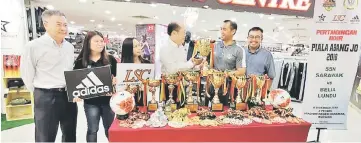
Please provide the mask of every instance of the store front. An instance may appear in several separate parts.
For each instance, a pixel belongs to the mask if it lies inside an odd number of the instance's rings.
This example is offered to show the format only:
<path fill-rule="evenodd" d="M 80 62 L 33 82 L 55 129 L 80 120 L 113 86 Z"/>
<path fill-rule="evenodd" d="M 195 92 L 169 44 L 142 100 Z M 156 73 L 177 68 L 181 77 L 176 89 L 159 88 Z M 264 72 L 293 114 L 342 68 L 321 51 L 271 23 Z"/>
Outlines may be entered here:
<path fill-rule="evenodd" d="M 299 141 L 315 140 L 315 135 L 309 133 L 309 128 L 347 129 L 347 119 L 350 97 L 353 104 L 359 107 L 357 88 L 359 79 L 355 78 L 361 43 L 355 41 L 360 38 L 360 21 L 356 17 L 361 15 L 361 5 L 346 1 L 331 1 L 297 0 L 293 1 L 283 0 L 249 0 L 245 1 L 231 0 L 155 0 L 151 1 L 141 0 L 74 1 L 70 0 L 52 1 L 39 1 L 32 1 L 27 10 L 32 18 L 32 26 L 20 33 L 32 36 L 30 37 L 23 36 L 26 42 L 29 37 L 35 39 L 44 34 L 37 26 L 40 14 L 33 15 L 32 8 L 35 12 L 41 9 L 55 9 L 64 12 L 69 23 L 69 35 L 66 39 L 75 46 L 75 59 L 82 48 L 82 41 L 88 31 L 96 30 L 104 33 L 108 53 L 114 56 L 118 63 L 118 81 L 128 81 L 141 77 L 128 71 L 138 69 L 151 71 L 148 76 L 143 70 L 142 75 L 157 79 L 160 83 L 155 92 L 137 96 L 143 96 L 144 104 L 150 103 L 153 98 L 160 102 L 168 97 L 168 82 L 156 74 L 161 73 L 160 54 L 161 48 L 168 42 L 167 25 L 171 22 L 177 22 L 183 24 L 186 30 L 191 33 L 189 41 L 197 43 L 203 39 L 209 40 L 212 47 L 222 42 L 221 37 L 221 29 L 224 20 L 230 20 L 237 23 L 238 27 L 234 39 L 239 47 L 247 48 L 249 44 L 248 39 L 249 30 L 253 27 L 259 27 L 263 29 L 261 47 L 271 51 L 276 72 L 270 90 L 282 89 L 290 95 L 291 107 L 298 108 L 292 113 L 307 121 L 291 125 L 287 130 L 263 123 L 256 123 L 248 127 L 254 127 L 264 128 L 262 124 L 269 126 L 269 132 L 284 134 L 289 137 L 274 138 L 273 135 L 265 135 L 263 139 L 254 137 L 240 139 L 231 137 L 227 139 L 217 138 L 204 139 L 200 138 L 193 138 L 194 134 L 201 133 L 202 128 L 180 127 L 179 133 L 186 132 L 187 139 L 180 139 L 179 141 Z M 135 37 L 142 46 L 142 57 L 150 61 L 154 67 L 121 65 L 122 43 L 127 37 Z M 129 132 L 129 137 L 119 136 L 133 130 L 125 127 L 119 127 L 119 121 L 116 119 L 110 129 L 110 141 L 175 141 L 176 136 L 172 134 L 164 134 L 170 138 L 161 138 L 154 132 L 147 132 L 150 127 L 141 128 L 135 135 L 144 134 L 153 134 L 148 138 L 135 138 Z M 206 85 L 206 79 L 199 78 L 194 86 L 193 96 L 200 98 L 199 106 L 207 106 L 206 99 L 206 92 L 202 91 Z M 186 94 L 181 94 L 182 90 L 186 91 L 188 87 L 177 83 L 174 90 L 177 101 L 182 102 L 188 98 Z M 240 130 L 237 126 L 225 126 L 236 133 L 245 134 L 251 129 Z M 214 132 L 209 134 L 220 134 L 227 131 L 214 128 Z M 167 126 L 164 130 L 157 128 L 159 132 L 167 132 L 173 127 Z M 190 55 L 194 55 L 198 49 L 194 47 L 194 52 L 185 51 Z M 20 55 L 12 52 L 6 54 L 2 52 L 2 56 L 13 55 Z M 288 134 L 291 130 L 298 133 Z M 208 62 L 214 65 L 214 60 Z M 356 83 L 352 90 L 352 83 Z M 234 85 L 227 88 L 236 88 Z M 124 82 L 122 86 L 128 83 Z"/>

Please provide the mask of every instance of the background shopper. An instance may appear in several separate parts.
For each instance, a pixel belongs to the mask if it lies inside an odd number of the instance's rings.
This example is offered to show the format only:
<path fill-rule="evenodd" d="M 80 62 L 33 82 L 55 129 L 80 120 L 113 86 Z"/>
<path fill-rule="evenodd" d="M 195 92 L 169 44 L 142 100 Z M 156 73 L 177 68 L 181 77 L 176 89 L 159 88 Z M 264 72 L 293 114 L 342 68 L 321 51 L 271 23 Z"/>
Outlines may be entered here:
<path fill-rule="evenodd" d="M 83 47 L 80 53 L 75 62 L 74 69 L 80 69 L 98 67 L 108 65 L 110 65 L 111 71 L 113 78 L 113 84 L 116 84 L 116 75 L 117 63 L 116 59 L 112 56 L 107 54 L 105 47 L 104 37 L 100 32 L 94 31 L 89 31 L 86 36 L 83 43 Z M 111 109 L 109 102 L 112 94 L 107 94 L 107 96 L 103 96 L 84 100 L 84 108 L 87 120 L 87 125 L 88 127 L 87 132 L 87 136 L 86 138 L 87 142 L 97 142 L 97 133 L 99 129 L 100 116 L 102 119 L 106 137 L 108 138 L 108 130 L 114 119 L 115 114 Z M 77 101 L 80 101 L 79 98 L 76 98 Z"/>
<path fill-rule="evenodd" d="M 59 123 L 62 131 L 62 142 L 76 142 L 77 105 L 68 101 L 65 89 L 66 84 L 64 75 L 64 71 L 72 70 L 74 59 L 74 46 L 64 39 L 68 32 L 67 20 L 62 12 L 54 10 L 48 10 L 43 12 L 42 17 L 43 22 L 46 32 L 43 36 L 26 44 L 21 62 L 21 76 L 28 90 L 34 91 L 34 110 L 35 132 L 35 142 L 54 142 L 57 134 Z"/>

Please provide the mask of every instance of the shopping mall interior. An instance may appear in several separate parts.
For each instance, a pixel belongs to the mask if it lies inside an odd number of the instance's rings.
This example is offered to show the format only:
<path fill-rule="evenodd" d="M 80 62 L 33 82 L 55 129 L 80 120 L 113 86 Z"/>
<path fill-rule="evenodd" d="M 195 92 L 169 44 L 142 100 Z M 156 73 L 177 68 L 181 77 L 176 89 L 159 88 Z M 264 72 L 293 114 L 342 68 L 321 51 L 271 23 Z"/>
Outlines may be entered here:
<path fill-rule="evenodd" d="M 183 7 L 160 3 L 141 3 L 130 0 L 34 0 L 25 3 L 24 10 L 27 14 L 26 25 L 27 27 L 26 34 L 29 41 L 44 34 L 44 30 L 39 23 L 40 13 L 47 9 L 52 9 L 59 10 L 65 14 L 69 24 L 69 35 L 67 38 L 75 47 L 76 53 L 80 53 L 81 47 L 77 49 L 82 43 L 86 31 L 95 30 L 102 32 L 108 38 L 107 51 L 118 59 L 120 59 L 122 41 L 128 37 L 134 37 L 138 38 L 144 36 L 137 33 L 137 25 L 145 25 L 150 24 L 163 25 L 167 25 L 171 22 L 178 22 L 183 24 L 192 35 L 190 39 L 195 40 L 203 38 L 220 41 L 221 32 L 220 30 L 224 20 L 232 20 L 238 24 L 238 30 L 234 37 L 238 44 L 242 46 L 247 46 L 247 42 L 248 30 L 253 27 L 261 27 L 264 31 L 263 36 L 262 47 L 266 48 L 271 51 L 275 60 L 282 61 L 303 63 L 307 63 L 307 57 L 310 49 L 308 45 L 311 39 L 311 35 L 310 31 L 313 25 L 312 17 L 251 12 L 237 12 L 229 10 L 219 9 L 214 9 L 208 6 L 196 7 Z M 351 97 L 358 102 L 350 101 L 347 116 L 347 130 L 322 130 L 320 136 L 320 141 L 325 142 L 361 142 L 360 134 L 361 124 L 361 107 L 358 101 L 359 94 Z M 34 141 L 34 129 L 35 125 L 31 121 L 23 125 L 6 129 L 1 131 L 1 142 L 21 142 Z M 84 111 L 83 103 L 78 103 L 78 111 L 77 141 L 82 142 L 86 141 L 87 122 Z M 291 105 L 294 109 L 294 114 L 302 118 L 303 112 L 303 99 L 308 97 L 299 91 L 297 96 L 292 96 L 292 101 Z M 106 142 L 107 138 L 103 135 L 104 130 L 101 123 L 98 134 L 98 142 Z M 317 140 L 317 129 L 310 129 L 307 141 Z M 6 105 L 2 104 L 2 115 L 12 111 Z M 12 54 L 12 49 L 2 49 L 2 55 L 8 54 Z M 56 142 L 61 141 L 61 131 L 59 127 Z M 2 97 L 2 102 L 5 103 L 6 99 Z M 167 36 L 158 36 L 161 38 L 167 38 Z"/>

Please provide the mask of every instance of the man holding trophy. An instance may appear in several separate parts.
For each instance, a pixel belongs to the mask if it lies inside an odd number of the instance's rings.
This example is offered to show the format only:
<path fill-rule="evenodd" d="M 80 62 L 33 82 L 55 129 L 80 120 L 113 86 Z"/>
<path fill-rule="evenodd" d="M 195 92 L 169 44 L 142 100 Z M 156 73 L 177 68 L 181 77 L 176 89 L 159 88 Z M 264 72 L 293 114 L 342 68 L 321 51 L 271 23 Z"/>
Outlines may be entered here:
<path fill-rule="evenodd" d="M 237 30 L 237 24 L 230 20 L 225 20 L 223 25 L 221 29 L 221 36 L 222 42 L 217 43 L 214 48 L 214 63 L 214 70 L 208 71 L 208 79 L 211 84 L 210 93 L 207 93 L 208 98 L 206 100 L 206 104 L 208 104 L 210 99 L 211 101 L 212 110 L 217 111 L 223 111 L 223 105 L 229 106 L 229 93 L 227 85 L 229 85 L 229 81 L 228 76 L 235 75 L 245 75 L 246 70 L 245 53 L 244 49 L 237 45 L 236 41 L 233 40 L 233 36 L 234 36 Z M 230 90 L 234 93 L 234 88 Z M 220 90 L 221 86 L 223 88 Z"/>
<path fill-rule="evenodd" d="M 190 70 L 194 68 L 198 68 L 203 62 L 203 60 L 200 60 L 193 57 L 187 61 L 187 53 L 184 49 L 183 44 L 185 40 L 185 29 L 181 24 L 177 23 L 170 23 L 167 28 L 167 32 L 169 36 L 169 41 L 164 45 L 160 51 L 160 59 L 162 76 L 162 85 L 165 91 L 166 97 L 165 95 L 166 100 L 166 104 L 172 106 L 172 110 L 174 110 L 177 99 L 177 91 L 179 88 L 179 83 L 182 81 L 177 77 L 179 77 L 178 72 L 184 72 Z M 161 75 L 157 75 L 158 79 Z M 166 83 L 169 86 L 165 86 Z M 163 100 L 165 99 L 160 99 Z"/>
<path fill-rule="evenodd" d="M 256 89 L 256 94 L 252 97 L 251 98 L 251 103 L 257 105 L 261 104 L 261 100 L 265 98 L 268 93 L 272 83 L 273 78 L 276 76 L 273 56 L 272 55 L 269 51 L 265 49 L 260 47 L 263 37 L 263 31 L 264 30 L 259 27 L 254 27 L 249 30 L 248 35 L 248 48 L 246 48 L 246 52 L 247 70 L 246 72 L 248 76 L 256 81 Z"/>

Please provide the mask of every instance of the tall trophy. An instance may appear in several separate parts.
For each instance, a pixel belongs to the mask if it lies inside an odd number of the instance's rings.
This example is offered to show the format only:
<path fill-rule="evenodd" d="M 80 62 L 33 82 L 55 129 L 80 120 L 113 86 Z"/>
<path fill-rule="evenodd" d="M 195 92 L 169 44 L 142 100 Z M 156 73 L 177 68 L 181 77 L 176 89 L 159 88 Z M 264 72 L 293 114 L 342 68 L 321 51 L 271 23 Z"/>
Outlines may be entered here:
<path fill-rule="evenodd" d="M 252 91 L 252 95 L 251 100 L 250 102 L 256 106 L 261 106 L 262 104 L 262 90 L 266 80 L 265 76 L 260 76 L 252 75 L 251 78 L 253 80 L 251 80 L 253 88 Z M 256 92 L 257 93 L 253 93 L 254 89 Z"/>
<path fill-rule="evenodd" d="M 193 84 L 199 82 L 199 77 L 200 79 L 199 72 L 195 71 L 186 71 L 185 73 L 184 71 L 185 80 L 189 82 L 189 87 L 188 85 L 189 93 L 187 95 L 187 99 L 185 107 L 189 109 L 192 112 L 196 112 L 198 109 L 198 103 L 200 100 L 199 93 L 197 90 L 197 100 L 199 100 L 195 102 L 193 99 L 193 93 L 192 88 L 193 90 Z M 198 87 L 197 87 L 198 89 L 200 88 Z M 196 84 L 198 85 L 200 84 Z"/>
<path fill-rule="evenodd" d="M 178 74 L 168 74 L 170 75 L 165 75 L 165 80 L 168 85 L 169 94 L 169 98 L 167 102 L 166 100 L 166 106 L 170 106 L 172 111 L 178 110 L 177 109 L 177 105 L 175 101 L 173 99 L 173 93 L 175 86 L 173 85 L 178 83 Z"/>
<path fill-rule="evenodd" d="M 209 80 L 213 86 L 215 91 L 215 94 L 212 100 L 212 105 L 211 107 L 212 111 L 223 111 L 223 105 L 224 104 L 220 103 L 220 100 L 218 96 L 218 92 L 222 85 L 224 85 L 225 90 L 226 88 L 226 80 L 225 73 L 223 72 L 213 70 L 213 71 L 208 73 L 209 79 Z"/>
<path fill-rule="evenodd" d="M 153 93 L 152 94 L 152 98 L 151 101 L 148 102 L 148 111 L 156 111 L 158 108 L 158 101 L 156 100 L 155 93 L 158 86 L 160 86 L 160 80 L 148 79 L 148 85 L 150 88 L 149 87 L 149 92 Z"/>
<path fill-rule="evenodd" d="M 127 84 L 126 87 L 126 91 L 127 91 L 133 95 L 133 99 L 135 95 L 136 96 L 135 94 L 138 92 L 139 86 L 135 85 Z M 134 110 L 137 110 L 137 104 L 133 104 L 136 106 L 132 109 Z M 140 99 L 139 94 L 138 96 L 138 101 L 134 102 L 137 103 Z"/>
<path fill-rule="evenodd" d="M 247 104 L 244 97 L 244 88 L 247 82 L 246 76 L 241 76 L 233 75 L 231 76 L 233 83 L 234 81 L 235 86 L 237 89 L 237 93 L 235 103 L 234 102 L 232 103 L 236 105 L 234 106 L 236 110 L 247 110 Z M 233 96 L 232 97 L 233 99 Z"/>
<path fill-rule="evenodd" d="M 211 44 L 210 40 L 206 39 L 202 39 L 198 40 L 195 46 L 199 53 L 203 61 L 204 60 L 205 60 L 210 53 L 211 51 Z M 202 70 L 201 68 L 202 72 L 202 76 L 206 76 L 207 72 L 204 71 L 207 71 L 209 69 L 209 65 L 203 65 Z"/>

